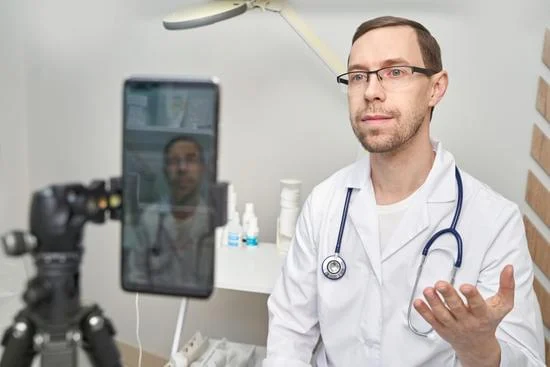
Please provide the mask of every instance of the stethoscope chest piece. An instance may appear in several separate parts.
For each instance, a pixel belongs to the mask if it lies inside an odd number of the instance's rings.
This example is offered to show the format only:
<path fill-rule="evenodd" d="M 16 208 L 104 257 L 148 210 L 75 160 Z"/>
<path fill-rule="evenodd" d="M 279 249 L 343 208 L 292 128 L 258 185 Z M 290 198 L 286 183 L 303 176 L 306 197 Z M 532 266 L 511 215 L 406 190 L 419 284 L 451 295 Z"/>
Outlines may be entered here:
<path fill-rule="evenodd" d="M 337 254 L 333 254 L 325 259 L 322 264 L 322 269 L 323 273 L 328 279 L 335 280 L 342 278 L 346 271 L 346 264 L 344 260 Z"/>

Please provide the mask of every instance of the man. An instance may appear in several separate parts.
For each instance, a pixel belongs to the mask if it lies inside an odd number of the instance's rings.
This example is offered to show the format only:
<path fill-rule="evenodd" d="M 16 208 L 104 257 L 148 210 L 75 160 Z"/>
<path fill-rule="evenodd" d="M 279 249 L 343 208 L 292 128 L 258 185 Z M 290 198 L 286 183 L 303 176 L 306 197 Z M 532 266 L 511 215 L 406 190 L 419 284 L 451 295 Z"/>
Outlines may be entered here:
<path fill-rule="evenodd" d="M 202 179 L 206 170 L 202 148 L 197 141 L 187 136 L 177 136 L 166 144 L 163 153 L 163 169 L 169 192 L 168 203 L 153 204 L 145 210 L 135 230 L 135 248 L 130 252 L 128 280 L 134 283 L 152 285 L 159 288 L 170 287 L 195 287 L 198 280 L 207 284 L 210 267 L 205 263 L 212 257 L 206 252 L 213 251 L 213 246 L 204 244 L 213 239 L 213 232 L 210 227 L 210 218 L 207 204 L 202 197 L 200 192 Z"/>
<path fill-rule="evenodd" d="M 280 276 L 268 301 L 269 329 L 265 366 L 309 366 L 314 348 L 318 347 L 313 358 L 318 366 L 543 366 L 544 345 L 540 310 L 532 288 L 533 269 L 527 246 L 521 214 L 518 207 L 457 167 L 452 155 L 430 137 L 429 127 L 433 110 L 443 97 L 448 86 L 448 74 L 442 67 L 439 44 L 424 26 L 414 21 L 395 17 L 380 17 L 361 24 L 354 35 L 348 62 L 348 72 L 337 79 L 347 86 L 350 119 L 353 132 L 370 155 L 336 173 L 314 188 L 305 203 L 297 223 L 296 232 Z M 424 248 L 429 252 L 422 270 L 418 272 Z M 430 245 L 429 239 L 441 230 L 445 232 Z M 451 285 L 453 264 L 458 267 Z"/>

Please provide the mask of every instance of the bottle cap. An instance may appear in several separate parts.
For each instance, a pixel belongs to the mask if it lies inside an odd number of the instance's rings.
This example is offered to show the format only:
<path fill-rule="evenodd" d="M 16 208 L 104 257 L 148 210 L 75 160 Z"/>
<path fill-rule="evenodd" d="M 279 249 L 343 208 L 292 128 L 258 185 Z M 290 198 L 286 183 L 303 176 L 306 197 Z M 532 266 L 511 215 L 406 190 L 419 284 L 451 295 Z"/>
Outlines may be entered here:
<path fill-rule="evenodd" d="M 245 204 L 245 213 L 254 213 L 254 204 L 250 202 L 249 202 Z"/>

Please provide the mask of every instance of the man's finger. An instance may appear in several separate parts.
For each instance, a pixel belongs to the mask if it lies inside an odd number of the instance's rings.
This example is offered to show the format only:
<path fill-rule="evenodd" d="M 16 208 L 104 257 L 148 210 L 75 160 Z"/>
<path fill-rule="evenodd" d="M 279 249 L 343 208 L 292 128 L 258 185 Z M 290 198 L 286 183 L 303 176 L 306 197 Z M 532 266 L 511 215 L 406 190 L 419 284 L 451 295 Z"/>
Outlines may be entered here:
<path fill-rule="evenodd" d="M 424 290 L 424 295 L 436 319 L 445 326 L 452 326 L 456 321 L 454 317 L 451 313 L 449 309 L 444 305 L 434 288 L 429 287 Z"/>
<path fill-rule="evenodd" d="M 436 282 L 436 288 L 443 296 L 448 307 L 455 318 L 459 321 L 463 319 L 468 315 L 468 311 L 462 300 L 452 285 L 447 282 Z"/>
<path fill-rule="evenodd" d="M 488 307 L 486 302 L 475 286 L 467 284 L 460 286 L 460 291 L 463 293 L 467 300 L 470 311 L 475 317 L 487 317 Z"/>
<path fill-rule="evenodd" d="M 515 287 L 514 270 L 512 265 L 505 266 L 500 275 L 500 283 L 498 293 L 505 307 L 507 308 L 506 313 L 510 311 L 513 307 L 514 303 Z"/>
<path fill-rule="evenodd" d="M 427 322 L 431 325 L 433 329 L 439 332 L 439 331 L 443 329 L 443 325 L 437 320 L 428 306 L 425 302 L 419 299 L 416 299 L 413 304 L 414 307 L 417 311 L 424 319 Z"/>

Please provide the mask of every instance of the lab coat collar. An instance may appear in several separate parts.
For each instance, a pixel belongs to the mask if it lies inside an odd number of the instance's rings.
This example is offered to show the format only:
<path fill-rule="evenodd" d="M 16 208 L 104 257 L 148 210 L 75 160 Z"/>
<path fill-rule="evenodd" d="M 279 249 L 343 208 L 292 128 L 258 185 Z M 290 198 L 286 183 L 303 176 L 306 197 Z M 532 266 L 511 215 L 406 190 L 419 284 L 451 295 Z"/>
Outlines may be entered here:
<path fill-rule="evenodd" d="M 352 187 L 358 189 L 355 199 L 350 208 L 350 219 L 357 231 L 372 266 L 374 273 L 380 284 L 382 284 L 381 263 L 408 243 L 422 232 L 429 227 L 430 219 L 428 212 L 428 203 L 453 203 L 456 198 L 456 183 L 454 171 L 455 163 L 453 156 L 448 152 L 444 150 L 441 143 L 432 140 L 432 145 L 436 154 L 434 163 L 424 183 L 419 189 L 417 199 L 401 222 L 390 242 L 384 249 L 384 253 L 380 253 L 377 212 L 372 182 L 370 178 L 370 163 L 367 155 L 356 163 L 345 180 L 346 187 Z M 439 212 L 446 212 L 453 209 L 450 204 L 433 209 Z"/>
<path fill-rule="evenodd" d="M 456 198 L 456 183 L 454 169 L 455 171 L 455 161 L 454 156 L 443 148 L 442 143 L 432 138 L 431 142 L 436 155 L 433 165 L 421 189 L 425 194 L 426 201 L 430 203 L 445 202 L 453 202 Z M 353 164 L 350 172 L 347 176 L 344 183 L 346 188 L 365 189 L 374 193 L 371 178 L 371 173 L 370 160 L 368 154 Z"/>

